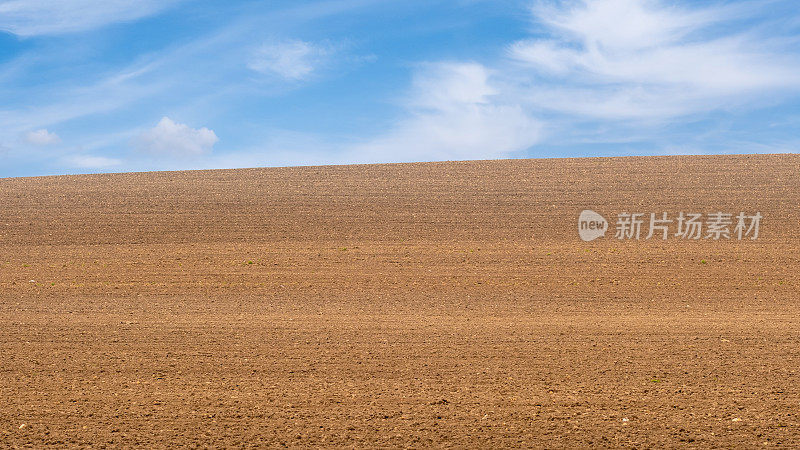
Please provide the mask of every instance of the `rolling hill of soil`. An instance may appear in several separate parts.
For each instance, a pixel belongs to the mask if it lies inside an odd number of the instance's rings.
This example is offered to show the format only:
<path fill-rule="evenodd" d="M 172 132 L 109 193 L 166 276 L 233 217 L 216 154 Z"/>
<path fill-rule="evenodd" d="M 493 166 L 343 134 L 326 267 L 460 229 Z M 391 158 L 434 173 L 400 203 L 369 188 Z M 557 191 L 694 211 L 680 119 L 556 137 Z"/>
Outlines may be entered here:
<path fill-rule="evenodd" d="M 487 161 L 175 172 L 0 179 L 0 442 L 8 446 L 228 446 L 491 447 L 500 446 L 545 447 L 800 446 L 800 156 L 699 156 Z M 578 214 L 592 208 L 613 223 L 618 213 L 741 212 L 763 214 L 758 239 L 644 239 L 616 240 L 613 231 L 590 243 L 578 238 Z"/>

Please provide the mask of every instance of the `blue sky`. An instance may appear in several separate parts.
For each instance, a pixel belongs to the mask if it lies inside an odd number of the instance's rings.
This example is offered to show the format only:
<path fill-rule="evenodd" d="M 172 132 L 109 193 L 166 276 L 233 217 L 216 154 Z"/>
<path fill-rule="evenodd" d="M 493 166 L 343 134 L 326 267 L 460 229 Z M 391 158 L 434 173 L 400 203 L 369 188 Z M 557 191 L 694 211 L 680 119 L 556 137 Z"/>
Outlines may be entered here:
<path fill-rule="evenodd" d="M 691 1 L 646 0 L 524 1 L 436 0 L 215 1 L 187 0 L 0 0 L 0 177 L 80 173 L 326 164 L 538 157 L 798 152 L 800 148 L 800 11 L 795 0 Z"/>

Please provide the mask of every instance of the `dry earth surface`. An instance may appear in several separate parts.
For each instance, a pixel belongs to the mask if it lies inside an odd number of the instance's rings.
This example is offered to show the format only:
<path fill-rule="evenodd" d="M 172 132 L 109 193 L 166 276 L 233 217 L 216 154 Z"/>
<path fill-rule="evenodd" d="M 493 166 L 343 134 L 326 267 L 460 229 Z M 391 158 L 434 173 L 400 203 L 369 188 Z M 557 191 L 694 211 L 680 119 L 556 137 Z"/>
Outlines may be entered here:
<path fill-rule="evenodd" d="M 0 188 L 0 441 L 3 446 L 115 446 L 530 447 L 800 447 L 800 155 L 774 156 L 674 157 L 492 161 L 178 172 L 1 179 Z M 577 216 L 588 207 L 613 219 L 618 212 L 762 212 L 759 240 L 617 240 L 610 236 L 586 244 L 577 237 Z"/>

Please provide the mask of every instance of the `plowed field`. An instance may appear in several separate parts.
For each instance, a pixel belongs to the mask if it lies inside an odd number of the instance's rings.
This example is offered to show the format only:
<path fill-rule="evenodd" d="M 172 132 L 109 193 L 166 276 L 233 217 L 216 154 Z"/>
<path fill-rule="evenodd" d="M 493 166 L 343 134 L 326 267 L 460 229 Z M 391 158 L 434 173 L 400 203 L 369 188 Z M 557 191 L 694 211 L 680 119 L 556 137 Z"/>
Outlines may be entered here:
<path fill-rule="evenodd" d="M 800 447 L 800 155 L 664 157 L 487 161 L 93 175 L 0 179 L 0 442 L 4 446 L 160 446 L 555 447 Z M 589 208 L 614 221 L 618 213 L 698 212 L 762 213 L 759 239 L 645 239 L 647 219 L 640 239 L 615 240 L 613 229 L 603 238 L 586 243 L 577 236 L 578 214 Z"/>

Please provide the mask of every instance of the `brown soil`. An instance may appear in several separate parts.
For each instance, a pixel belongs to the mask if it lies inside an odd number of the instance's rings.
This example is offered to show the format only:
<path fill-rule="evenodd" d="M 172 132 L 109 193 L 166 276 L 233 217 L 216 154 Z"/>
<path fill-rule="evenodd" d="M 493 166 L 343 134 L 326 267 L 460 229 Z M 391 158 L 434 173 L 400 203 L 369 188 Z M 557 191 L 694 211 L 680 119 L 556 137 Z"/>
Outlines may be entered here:
<path fill-rule="evenodd" d="M 729 447 L 800 447 L 800 155 L 495 161 L 74 176 L 0 180 L 0 443 L 9 446 L 163 446 L 186 445 L 213 446 L 484 447 Z M 580 241 L 576 216 L 585 208 L 613 217 L 620 212 L 762 212 L 760 240 Z"/>

